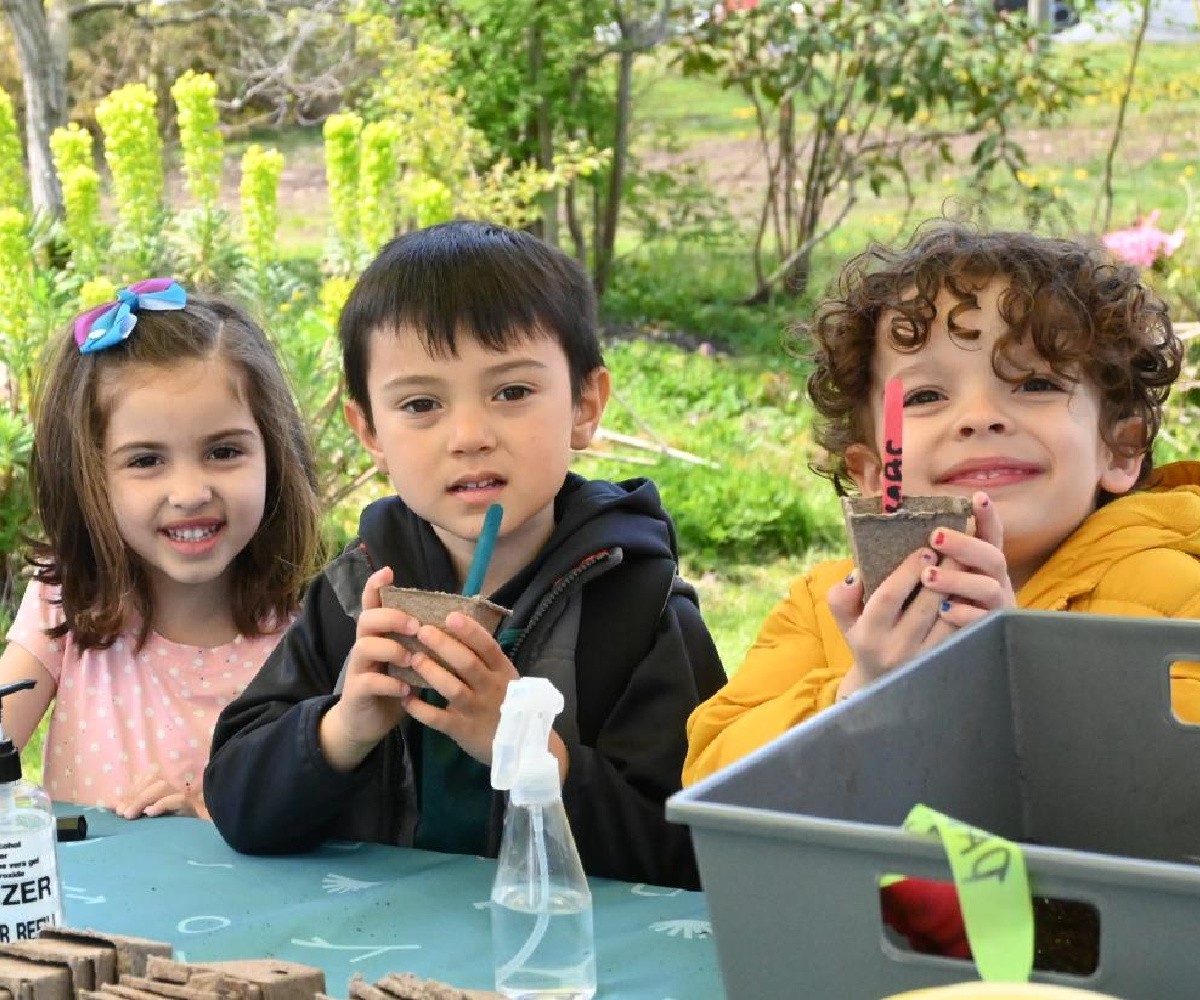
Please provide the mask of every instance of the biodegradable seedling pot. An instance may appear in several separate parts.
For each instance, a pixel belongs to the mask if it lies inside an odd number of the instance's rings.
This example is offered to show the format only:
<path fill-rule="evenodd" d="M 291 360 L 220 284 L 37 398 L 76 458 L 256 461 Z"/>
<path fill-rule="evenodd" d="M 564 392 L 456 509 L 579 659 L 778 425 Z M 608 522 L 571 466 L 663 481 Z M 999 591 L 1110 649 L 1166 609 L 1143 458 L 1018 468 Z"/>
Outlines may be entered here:
<path fill-rule="evenodd" d="M 435 591 L 385 586 L 379 591 L 383 607 L 403 610 L 422 623 L 443 627 L 448 613 L 458 611 L 472 618 L 494 635 L 510 611 L 481 597 L 472 597 Z M 392 636 L 408 650 L 424 652 L 448 670 L 453 668 L 414 636 L 396 634 Z M 423 678 L 413 669 L 392 667 L 390 673 L 416 687 L 429 687 Z"/>
<path fill-rule="evenodd" d="M 972 509 L 970 499 L 962 497 L 930 496 L 905 496 L 901 510 L 893 514 L 884 514 L 881 509 L 881 497 L 842 497 L 842 505 L 854 561 L 862 578 L 866 598 L 916 549 L 928 545 L 931 533 L 937 526 L 965 532 Z"/>

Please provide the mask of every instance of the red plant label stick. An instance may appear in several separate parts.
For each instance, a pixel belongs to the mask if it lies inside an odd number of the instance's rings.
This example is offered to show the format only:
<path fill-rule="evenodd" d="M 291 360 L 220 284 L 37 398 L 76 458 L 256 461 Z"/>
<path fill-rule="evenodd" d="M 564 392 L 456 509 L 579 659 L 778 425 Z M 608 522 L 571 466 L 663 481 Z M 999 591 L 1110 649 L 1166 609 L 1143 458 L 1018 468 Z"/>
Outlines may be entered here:
<path fill-rule="evenodd" d="M 903 384 L 899 378 L 893 378 L 885 385 L 884 404 L 884 433 L 882 463 L 883 494 L 881 504 L 883 513 L 896 513 L 902 508 L 904 494 L 902 466 Z"/>

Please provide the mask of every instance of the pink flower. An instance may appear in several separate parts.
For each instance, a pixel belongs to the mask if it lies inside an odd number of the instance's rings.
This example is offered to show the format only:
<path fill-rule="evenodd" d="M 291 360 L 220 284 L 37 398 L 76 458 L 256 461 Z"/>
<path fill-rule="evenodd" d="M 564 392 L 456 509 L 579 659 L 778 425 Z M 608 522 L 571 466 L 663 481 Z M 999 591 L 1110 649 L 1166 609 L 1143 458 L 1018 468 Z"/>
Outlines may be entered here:
<path fill-rule="evenodd" d="M 1154 210 L 1146 217 L 1140 220 L 1134 227 L 1106 234 L 1103 238 L 1103 244 L 1128 263 L 1147 268 L 1152 267 L 1158 259 L 1171 256 L 1182 245 L 1185 233 L 1181 228 L 1170 234 L 1158 228 L 1156 224 L 1160 214 L 1159 210 Z"/>

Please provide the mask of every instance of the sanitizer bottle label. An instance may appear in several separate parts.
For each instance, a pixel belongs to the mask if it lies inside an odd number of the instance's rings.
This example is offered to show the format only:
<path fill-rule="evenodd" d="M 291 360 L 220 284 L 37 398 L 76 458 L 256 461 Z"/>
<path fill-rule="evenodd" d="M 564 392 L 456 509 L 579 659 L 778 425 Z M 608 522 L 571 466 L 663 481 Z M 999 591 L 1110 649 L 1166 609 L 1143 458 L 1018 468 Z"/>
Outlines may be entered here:
<path fill-rule="evenodd" d="M 15 834 L 12 824 L 5 824 L 5 830 L 0 833 L 0 944 L 36 938 L 41 927 L 62 924 L 61 904 L 59 898 L 53 825 L 40 816 L 42 829 L 22 829 L 19 835 Z"/>

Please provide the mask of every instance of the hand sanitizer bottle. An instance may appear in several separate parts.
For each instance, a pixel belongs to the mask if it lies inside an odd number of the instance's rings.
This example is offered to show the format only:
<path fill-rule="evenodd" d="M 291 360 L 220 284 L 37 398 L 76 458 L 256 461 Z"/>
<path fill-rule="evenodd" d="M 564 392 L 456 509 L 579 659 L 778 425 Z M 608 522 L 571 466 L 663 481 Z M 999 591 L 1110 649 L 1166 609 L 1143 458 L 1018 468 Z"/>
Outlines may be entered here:
<path fill-rule="evenodd" d="M 590 1000 L 597 991 L 591 894 L 562 803 L 557 759 L 547 750 L 552 721 L 563 710 L 563 696 L 544 678 L 522 678 L 509 683 L 494 742 L 492 766 L 492 787 L 510 790 L 491 901 L 493 947 L 496 991 L 513 1000 Z"/>
<path fill-rule="evenodd" d="M 42 926 L 62 924 L 61 888 L 56 857 L 56 821 L 49 797 L 41 787 L 23 780 L 19 751 L 3 732 L 0 708 L 0 944 L 36 938 Z M 0 707 L 3 698 L 17 691 L 32 688 L 36 681 L 28 679 L 0 687 Z"/>

